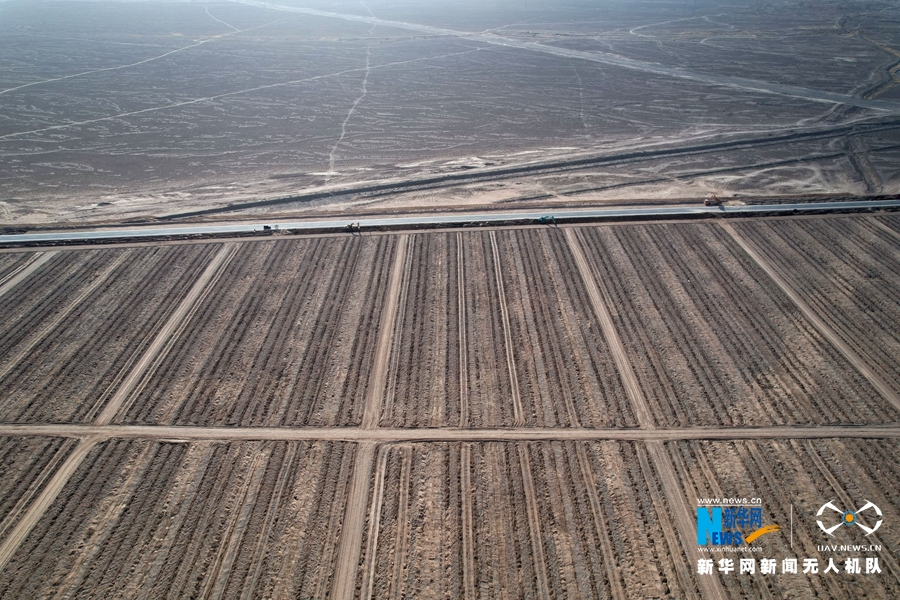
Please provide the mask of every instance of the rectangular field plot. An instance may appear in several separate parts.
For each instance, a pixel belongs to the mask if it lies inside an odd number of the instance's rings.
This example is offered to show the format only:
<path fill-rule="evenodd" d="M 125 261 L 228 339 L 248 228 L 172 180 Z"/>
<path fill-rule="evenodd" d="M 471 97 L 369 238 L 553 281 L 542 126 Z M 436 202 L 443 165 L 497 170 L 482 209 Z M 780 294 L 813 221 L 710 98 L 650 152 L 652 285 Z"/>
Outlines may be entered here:
<path fill-rule="evenodd" d="M 900 520 L 900 505 L 896 495 L 898 440 L 877 440 L 819 439 L 716 442 L 694 441 L 673 442 L 665 444 L 686 496 L 693 506 L 696 498 L 758 498 L 762 500 L 763 525 L 779 524 L 782 531 L 765 534 L 752 543 L 761 550 L 750 554 L 708 554 L 716 561 L 723 557 L 737 558 L 777 559 L 777 575 L 747 574 L 716 575 L 732 598 L 790 597 L 805 598 L 897 598 L 900 594 L 899 539 L 891 524 Z M 870 501 L 882 511 L 884 526 L 869 536 L 858 527 L 840 527 L 830 536 L 819 528 L 816 521 L 821 519 L 826 527 L 841 523 L 841 515 L 828 508 L 818 517 L 818 510 L 828 501 L 845 511 L 857 511 Z M 819 545 L 871 545 L 881 545 L 881 551 L 819 551 Z M 801 567 L 796 574 L 781 574 L 783 558 L 797 558 Z M 879 516 L 871 508 L 858 512 L 859 521 L 873 528 Z M 845 559 L 861 557 L 862 574 L 845 573 Z M 805 557 L 818 560 L 818 574 L 802 574 L 802 564 Z M 865 557 L 878 558 L 881 574 L 865 574 Z M 824 574 L 830 557 L 840 572 Z"/>
<path fill-rule="evenodd" d="M 758 249 L 779 271 L 793 289 L 844 341 L 885 379 L 900 394 L 900 239 L 883 230 L 870 217 L 804 220 L 759 221 L 736 223 L 735 228 Z"/>
<path fill-rule="evenodd" d="M 28 507 L 54 472 L 64 460 L 76 442 L 60 438 L 0 438 L 0 540 L 4 539 L 19 521 Z"/>
<path fill-rule="evenodd" d="M 338 443 L 160 443 L 149 441 L 108 441 L 93 449 L 0 574 L 0 596 L 7 598 L 43 597 L 198 598 L 202 597 L 323 598 L 330 592 L 349 476 L 353 472 L 354 445 Z"/>
<path fill-rule="evenodd" d="M 658 482 L 641 445 L 613 442 L 586 443 L 580 442 L 498 443 L 433 443 L 385 445 L 377 456 L 369 522 L 358 579 L 361 598 L 553 598 L 667 597 L 682 589 L 696 590 L 696 584 L 673 529 Z"/>
<path fill-rule="evenodd" d="M 381 424 L 385 426 L 416 427 L 457 426 L 573 426 L 596 427 L 635 426 L 636 422 L 602 336 L 588 304 L 586 293 L 560 231 L 527 230 L 472 233 L 411 235 L 395 327 L 393 347 Z"/>
<path fill-rule="evenodd" d="M 380 318 L 396 242 L 394 236 L 353 237 L 239 243 L 232 259 L 222 267 L 220 276 L 195 306 L 179 335 L 168 345 L 120 415 L 119 422 L 214 426 L 306 425 L 323 426 L 345 426 L 359 424 L 376 347 Z"/>
<path fill-rule="evenodd" d="M 635 373 L 659 426 L 698 425 L 769 425 L 879 423 L 899 421 L 900 416 L 842 354 L 826 340 L 751 257 L 719 225 L 704 223 L 598 227 L 579 230 L 586 250 Z"/>
<path fill-rule="evenodd" d="M 17 252 L 15 253 L 0 253 L 0 289 L 30 263 L 40 257 L 43 253 L 35 252 Z"/>
<path fill-rule="evenodd" d="M 0 330 L 0 422 L 66 422 L 90 420 L 94 417 L 165 322 L 167 316 L 187 293 L 191 285 L 208 261 L 215 245 L 157 245 L 137 248 L 58 252 L 12 288 L 2 299 L 6 314 Z"/>

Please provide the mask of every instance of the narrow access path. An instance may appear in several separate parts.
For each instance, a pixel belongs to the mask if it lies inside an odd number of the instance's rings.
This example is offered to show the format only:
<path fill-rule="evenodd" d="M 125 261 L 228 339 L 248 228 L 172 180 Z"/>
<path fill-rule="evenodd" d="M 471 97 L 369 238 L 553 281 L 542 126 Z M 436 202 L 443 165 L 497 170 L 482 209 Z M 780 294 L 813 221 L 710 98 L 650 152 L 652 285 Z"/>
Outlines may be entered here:
<path fill-rule="evenodd" d="M 459 366 L 460 412 L 459 427 L 468 427 L 469 421 L 468 370 L 467 359 L 468 350 L 466 326 L 466 314 L 465 277 L 463 243 L 463 236 L 462 232 L 457 232 L 456 238 L 457 242 L 457 256 L 458 320 Z"/>
<path fill-rule="evenodd" d="M 522 428 L 471 429 L 467 428 L 378 428 L 370 430 L 334 427 L 315 428 L 287 427 L 210 427 L 142 425 L 38 424 L 0 424 L 0 437 L 57 437 L 80 438 L 96 436 L 106 439 L 155 439 L 180 442 L 203 441 L 273 440 L 280 441 L 334 441 L 386 443 L 391 442 L 454 442 L 587 440 L 662 441 L 695 440 L 868 438 L 875 439 L 900 439 L 900 425 L 727 427 L 693 427 L 654 429 Z"/>
<path fill-rule="evenodd" d="M 883 378 L 854 351 L 843 340 L 798 294 L 781 274 L 776 267 L 768 261 L 728 223 L 723 222 L 719 224 L 779 287 L 800 310 L 810 323 L 836 348 L 841 352 L 844 356 L 873 386 L 890 404 L 900 411 L 900 394 L 891 388 Z"/>

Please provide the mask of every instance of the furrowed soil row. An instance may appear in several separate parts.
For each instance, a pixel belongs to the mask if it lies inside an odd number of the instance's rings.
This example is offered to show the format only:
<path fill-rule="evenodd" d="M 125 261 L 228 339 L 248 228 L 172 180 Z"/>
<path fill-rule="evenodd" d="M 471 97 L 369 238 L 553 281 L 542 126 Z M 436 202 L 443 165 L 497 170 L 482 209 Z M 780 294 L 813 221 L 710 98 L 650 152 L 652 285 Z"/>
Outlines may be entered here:
<path fill-rule="evenodd" d="M 884 380 L 878 372 L 873 369 L 843 341 L 837 333 L 814 312 L 790 286 L 782 276 L 780 272 L 769 263 L 732 228 L 726 224 L 721 225 L 767 273 L 793 302 L 820 333 L 825 338 L 864 376 L 875 390 L 889 403 L 895 408 L 894 412 L 900 411 L 900 393 L 895 392 Z M 862 396 L 862 401 L 866 403 L 863 408 L 869 408 L 872 422 L 879 422 L 885 407 L 873 407 L 873 394 Z"/>
<path fill-rule="evenodd" d="M 15 254 L 3 256 L 0 271 L 0 298 L 2 298 L 6 293 L 14 288 L 57 254 L 54 250 L 49 252 L 38 252 L 27 254 Z"/>
<path fill-rule="evenodd" d="M 900 235 L 900 217 L 893 215 L 889 216 L 882 216 L 876 217 L 876 220 L 882 225 L 886 227 L 896 234 L 896 235 Z"/>
<path fill-rule="evenodd" d="M 44 341 L 48 334 L 64 321 L 68 319 L 72 313 L 81 306 L 83 302 L 101 286 L 107 283 L 107 279 L 124 261 L 127 257 L 125 253 L 121 253 L 116 258 L 97 274 L 93 281 L 71 300 L 51 319 L 43 324 L 41 328 L 35 332 L 29 340 L 17 348 L 16 354 L 5 356 L 4 364 L 0 371 L 0 379 L 6 379 L 10 372 L 16 369 L 24 358 L 32 354 L 36 346 Z M 74 315 L 74 321 L 78 315 Z"/>
<path fill-rule="evenodd" d="M 816 519 L 839 523 L 840 515 L 828 511 L 819 518 L 816 514 L 823 502 L 832 501 L 845 510 L 857 510 L 867 498 L 875 501 L 883 511 L 885 520 L 899 518 L 897 500 L 884 490 L 885 472 L 879 465 L 897 464 L 892 457 L 884 462 L 872 461 L 873 456 L 883 453 L 893 457 L 898 450 L 896 441 L 822 439 L 811 443 L 793 440 L 716 442 L 688 441 L 665 444 L 689 461 L 701 458 L 709 465 L 718 488 L 724 491 L 726 497 L 751 495 L 763 499 L 763 524 L 777 523 L 783 527 L 780 533 L 767 534 L 754 543 L 763 549 L 756 558 L 774 558 L 779 566 L 784 558 L 819 558 L 819 575 L 800 574 L 790 579 L 768 578 L 763 589 L 758 578 L 721 576 L 730 596 L 737 597 L 784 597 L 792 593 L 802 597 L 895 597 L 900 587 L 900 574 L 896 565 L 897 544 L 893 536 L 867 536 L 857 527 L 841 527 L 832 538 L 819 530 Z M 819 545 L 866 544 L 882 544 L 882 551 L 877 554 L 882 572 L 879 576 L 844 574 L 844 558 L 859 556 L 859 552 L 819 551 Z M 820 575 L 827 566 L 831 557 L 840 571 L 840 576 L 826 577 Z M 713 497 L 714 490 L 710 485 L 696 488 L 700 497 Z M 787 531 L 793 514 L 793 538 Z"/>
<path fill-rule="evenodd" d="M 900 306 L 896 291 L 900 286 L 900 264 L 896 257 L 898 240 L 882 239 L 881 231 L 869 225 L 875 221 L 864 220 L 834 219 L 827 220 L 768 223 L 742 223 L 735 226 L 738 232 L 752 242 L 762 255 L 776 267 L 792 288 L 852 349 L 883 376 L 895 391 L 900 390 L 900 374 L 895 357 L 900 353 Z"/>
<path fill-rule="evenodd" d="M 349 444 L 295 443 L 181 444 L 138 442 L 112 442 L 94 450 L 50 508 L 49 512 L 0 576 L 0 587 L 4 594 L 45 597 L 49 594 L 80 596 L 140 595 L 146 597 L 175 596 L 234 597 L 252 581 L 260 594 L 311 597 L 322 579 L 325 584 L 321 595 L 326 594 L 335 560 L 333 543 L 340 531 L 341 500 L 346 492 L 347 455 L 353 455 Z M 273 510 L 282 516 L 272 519 Z"/>
<path fill-rule="evenodd" d="M 518 428 L 526 425 L 521 400 L 518 379 L 513 352 L 513 345 L 510 328 L 506 295 L 503 282 L 504 276 L 501 266 L 495 231 L 489 231 L 489 237 L 491 246 L 495 280 L 497 287 L 496 295 L 499 306 L 505 346 L 505 353 L 510 385 L 510 394 L 513 412 L 513 426 Z"/>
<path fill-rule="evenodd" d="M 665 255 L 647 230 L 629 228 L 628 232 L 615 230 L 615 240 L 603 240 L 610 246 L 618 250 L 617 256 L 641 257 L 640 262 L 630 258 L 628 267 L 622 266 L 630 279 L 632 275 L 647 288 L 645 292 L 653 306 L 649 321 L 663 324 L 664 329 L 656 332 L 657 353 L 668 363 L 664 367 L 669 384 L 661 387 L 677 395 L 666 399 L 666 404 L 676 412 L 682 409 L 689 423 L 707 423 L 738 424 L 744 417 L 743 413 L 730 410 L 715 410 L 720 404 L 729 407 L 742 395 L 732 374 L 741 371 L 714 332 L 716 327 L 705 319 L 707 309 L 685 287 L 691 280 L 682 280 L 669 266 Z M 651 396 L 658 385 L 650 379 L 647 392 Z M 715 369 L 716 361 L 728 361 L 725 369 Z M 684 401 L 680 398 L 696 398 L 703 401 Z M 641 355 L 631 351 L 639 364 Z M 681 373 L 690 375 L 685 379 Z M 616 282 L 609 287 L 618 287 Z"/>
<path fill-rule="evenodd" d="M 86 456 L 99 441 L 95 438 L 89 438 L 84 440 L 67 455 L 66 459 L 37 497 L 0 545 L 0 575 L 4 571 L 24 540 L 31 532 L 49 506 L 57 497 L 64 486 Z"/>
<path fill-rule="evenodd" d="M 582 443 L 575 443 L 578 461 L 578 465 L 588 500 L 595 533 L 599 539 L 601 547 L 603 565 L 605 569 L 606 580 L 610 589 L 610 597 L 617 600 L 626 598 L 616 564 L 615 553 L 607 536 L 611 529 L 607 524 L 600 499 L 597 493 L 598 486 L 587 454 L 586 445 Z M 599 589 L 599 582 L 594 581 L 594 588 Z"/>
<path fill-rule="evenodd" d="M 457 424 L 460 419 L 459 332 L 460 314 L 456 300 L 462 293 L 458 286 L 457 236 L 452 234 L 419 234 L 410 237 L 408 265 L 399 303 L 381 425 L 399 427 L 437 427 Z"/>
<path fill-rule="evenodd" d="M 346 276 L 333 278 L 331 286 L 320 298 L 324 304 L 315 318 L 309 344 L 303 357 L 293 368 L 300 370 L 284 399 L 291 404 L 281 424 L 298 425 L 339 424 L 345 426 L 359 424 L 363 418 L 364 406 L 363 399 L 372 383 L 371 376 L 379 334 L 378 325 L 382 319 L 392 267 L 397 249 L 397 242 L 393 237 L 382 236 L 378 238 L 351 238 L 345 251 L 353 258 L 354 270 L 349 269 L 350 262 L 338 260 L 334 271 L 347 271 Z"/>
<path fill-rule="evenodd" d="M 222 395 L 232 391 L 228 377 L 246 377 L 250 360 L 242 351 L 241 343 L 227 343 L 241 338 L 241 333 L 251 328 L 258 313 L 269 307 L 251 301 L 250 296 L 240 293 L 249 283 L 251 287 L 261 278 L 265 277 L 265 261 L 272 249 L 271 244 L 248 247 L 235 245 L 232 249 L 226 245 L 218 256 L 220 260 L 210 266 L 195 286 L 192 306 L 183 306 L 182 320 L 174 324 L 165 352 L 161 352 L 142 384 L 136 391 L 128 409 L 123 411 L 126 422 L 146 420 L 146 413 L 154 414 L 156 422 L 179 422 L 181 417 L 191 424 L 204 421 L 193 417 L 193 411 L 222 410 L 222 398 L 217 399 L 210 388 L 222 389 Z M 179 392 L 186 386 L 183 379 L 169 370 L 173 362 L 187 369 L 196 365 L 209 369 L 194 368 L 199 384 L 192 385 L 187 398 Z M 168 403 L 161 407 L 148 400 L 148 396 L 155 399 L 154 393 L 167 393 Z M 206 343 L 205 353 L 193 346 L 201 341 Z M 215 370 L 219 367 L 231 370 L 225 375 Z M 211 310 L 212 322 L 204 328 Z M 140 410 L 135 420 L 132 406 Z M 243 363 L 238 362 L 237 355 L 244 359 Z M 275 302 L 281 295 L 276 292 Z"/>
<path fill-rule="evenodd" d="M 30 343 L 27 362 L 10 360 L 6 367 L 11 370 L 0 384 L 0 390 L 9 403 L 3 420 L 25 422 L 91 420 L 110 397 L 150 342 L 168 314 L 187 292 L 190 281 L 208 258 L 208 248 L 200 246 L 195 248 L 177 247 L 139 250 L 121 254 L 108 266 L 106 278 L 96 280 L 69 304 L 70 309 L 56 315 Z"/>
<path fill-rule="evenodd" d="M 498 234 L 504 273 L 509 279 L 505 286 L 511 306 L 509 313 L 526 422 L 530 426 L 609 426 L 634 424 L 629 404 L 608 348 L 592 314 L 584 287 L 578 279 L 576 264 L 561 231 L 551 229 L 502 232 Z"/>
<path fill-rule="evenodd" d="M 512 396 L 510 374 L 505 355 L 505 335 L 497 298 L 497 274 L 490 237 L 487 233 L 462 233 L 458 239 L 461 249 L 464 276 L 461 278 L 464 296 L 466 337 L 469 344 L 461 349 L 467 354 L 463 362 L 467 365 L 466 393 L 470 427 L 511 426 L 513 421 Z"/>

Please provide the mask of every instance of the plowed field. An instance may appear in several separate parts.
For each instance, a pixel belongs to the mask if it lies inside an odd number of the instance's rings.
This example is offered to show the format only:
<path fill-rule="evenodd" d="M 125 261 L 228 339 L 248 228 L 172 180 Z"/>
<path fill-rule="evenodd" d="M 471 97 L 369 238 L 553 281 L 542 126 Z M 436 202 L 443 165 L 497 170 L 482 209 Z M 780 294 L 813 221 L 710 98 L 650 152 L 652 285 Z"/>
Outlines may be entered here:
<path fill-rule="evenodd" d="M 0 517 L 0 598 L 448 598 L 900 598 L 899 467 L 900 439 L 900 222 L 895 216 L 841 216 L 311 236 L 276 235 L 260 239 L 0 253 Z M 779 574 L 720 572 L 717 548 L 698 547 L 696 508 L 735 498 L 758 498 L 765 523 L 780 526 L 727 558 L 775 559 Z M 873 526 L 874 514 L 876 504 L 883 524 L 868 537 L 860 526 L 824 532 L 816 520 L 852 515 Z M 855 557 L 871 567 L 877 557 L 880 573 L 845 572 Z M 787 558 L 800 560 L 800 573 L 780 572 Z M 715 558 L 712 574 L 698 573 L 699 559 Z M 805 558 L 817 558 L 820 572 L 801 572 Z M 823 573 L 831 558 L 839 573 Z"/>

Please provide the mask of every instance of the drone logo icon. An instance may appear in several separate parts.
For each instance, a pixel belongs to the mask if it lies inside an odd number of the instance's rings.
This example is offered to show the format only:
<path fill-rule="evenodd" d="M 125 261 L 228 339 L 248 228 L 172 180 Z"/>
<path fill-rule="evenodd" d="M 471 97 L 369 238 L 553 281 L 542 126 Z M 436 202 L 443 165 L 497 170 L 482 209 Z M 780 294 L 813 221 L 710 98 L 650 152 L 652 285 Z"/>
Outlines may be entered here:
<path fill-rule="evenodd" d="M 827 508 L 842 515 L 840 521 L 835 525 L 828 527 L 824 525 L 822 520 L 817 520 L 818 527 L 827 534 L 833 536 L 833 532 L 838 529 L 841 525 L 850 526 L 858 526 L 865 532 L 867 536 L 875 532 L 881 525 L 883 521 L 882 516 L 882 512 L 878 506 L 868 500 L 865 505 L 855 511 L 843 511 L 836 506 L 830 501 L 821 506 L 816 516 L 821 517 Z M 870 509 L 874 510 L 878 518 L 874 526 L 870 528 L 863 524 L 859 518 L 859 514 Z"/>

